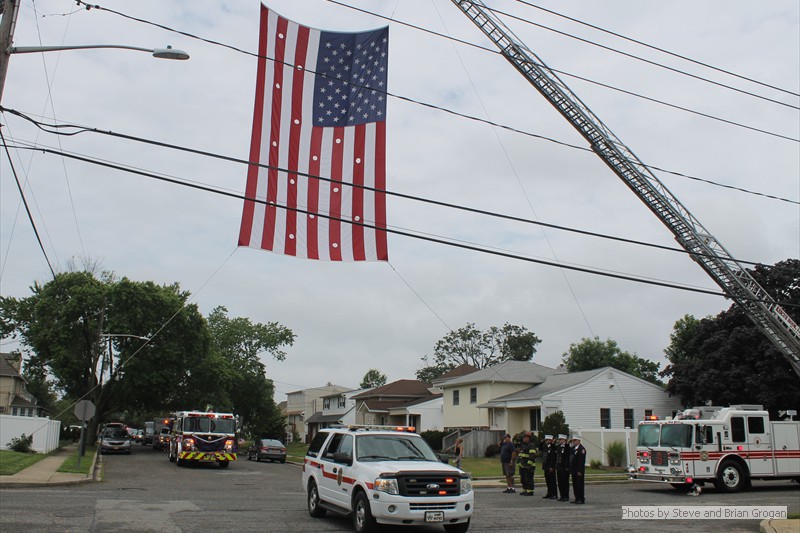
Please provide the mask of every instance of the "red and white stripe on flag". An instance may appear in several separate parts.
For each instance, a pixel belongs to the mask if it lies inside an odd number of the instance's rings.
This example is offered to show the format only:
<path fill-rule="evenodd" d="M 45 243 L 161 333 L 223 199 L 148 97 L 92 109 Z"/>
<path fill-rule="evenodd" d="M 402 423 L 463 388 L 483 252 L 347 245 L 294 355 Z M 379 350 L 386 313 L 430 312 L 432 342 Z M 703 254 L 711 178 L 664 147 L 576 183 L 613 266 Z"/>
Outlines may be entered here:
<path fill-rule="evenodd" d="M 362 33 L 335 33 L 308 28 L 281 17 L 262 5 L 255 108 L 244 205 L 238 245 L 304 258 L 333 261 L 388 261 L 386 225 L 385 119 L 388 28 Z"/>

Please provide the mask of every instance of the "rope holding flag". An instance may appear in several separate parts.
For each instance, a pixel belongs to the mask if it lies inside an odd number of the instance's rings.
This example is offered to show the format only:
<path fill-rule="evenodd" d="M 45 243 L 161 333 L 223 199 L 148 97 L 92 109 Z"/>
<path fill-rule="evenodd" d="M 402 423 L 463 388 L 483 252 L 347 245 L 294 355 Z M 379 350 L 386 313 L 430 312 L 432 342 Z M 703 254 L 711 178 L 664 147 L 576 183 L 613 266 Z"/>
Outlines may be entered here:
<path fill-rule="evenodd" d="M 302 258 L 330 261 L 388 261 L 386 222 L 386 108 L 388 52 L 388 28 L 356 33 L 329 32 L 303 26 L 277 15 L 261 4 L 258 70 L 250 152 L 244 205 L 238 245 Z"/>

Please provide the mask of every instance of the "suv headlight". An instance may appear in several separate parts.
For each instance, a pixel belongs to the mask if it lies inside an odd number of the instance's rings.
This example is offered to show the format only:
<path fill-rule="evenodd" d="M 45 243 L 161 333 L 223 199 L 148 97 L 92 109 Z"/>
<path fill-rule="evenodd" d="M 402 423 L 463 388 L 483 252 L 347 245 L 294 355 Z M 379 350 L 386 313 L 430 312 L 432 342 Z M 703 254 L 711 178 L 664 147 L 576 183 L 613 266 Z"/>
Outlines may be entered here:
<path fill-rule="evenodd" d="M 392 478 L 376 478 L 374 484 L 374 490 L 381 491 L 386 493 L 395 495 L 399 494 L 398 484 L 396 479 Z"/>
<path fill-rule="evenodd" d="M 467 494 L 473 490 L 472 481 L 471 476 L 465 477 L 460 477 L 460 495 Z"/>

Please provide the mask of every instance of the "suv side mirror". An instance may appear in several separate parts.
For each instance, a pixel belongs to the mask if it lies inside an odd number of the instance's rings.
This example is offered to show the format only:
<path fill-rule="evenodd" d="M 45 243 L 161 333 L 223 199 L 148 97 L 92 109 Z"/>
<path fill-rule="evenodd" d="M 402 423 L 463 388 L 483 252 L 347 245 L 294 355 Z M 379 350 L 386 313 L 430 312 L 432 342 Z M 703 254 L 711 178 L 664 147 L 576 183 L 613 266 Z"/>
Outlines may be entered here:
<path fill-rule="evenodd" d="M 351 466 L 353 462 L 351 455 L 338 452 L 333 455 L 333 461 L 338 463 L 345 464 Z"/>

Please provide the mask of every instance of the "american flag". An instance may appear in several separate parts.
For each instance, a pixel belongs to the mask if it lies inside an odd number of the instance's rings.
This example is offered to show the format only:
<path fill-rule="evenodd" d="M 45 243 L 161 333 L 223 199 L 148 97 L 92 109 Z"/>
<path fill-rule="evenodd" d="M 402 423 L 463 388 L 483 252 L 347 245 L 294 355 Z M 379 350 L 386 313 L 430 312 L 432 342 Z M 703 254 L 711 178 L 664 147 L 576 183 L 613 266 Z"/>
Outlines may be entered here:
<path fill-rule="evenodd" d="M 262 5 L 256 94 L 250 155 L 244 205 L 238 245 L 304 258 L 334 261 L 388 261 L 386 225 L 385 160 L 388 28 L 358 33 L 343 33 L 322 31 L 300 25 L 281 17 Z"/>

